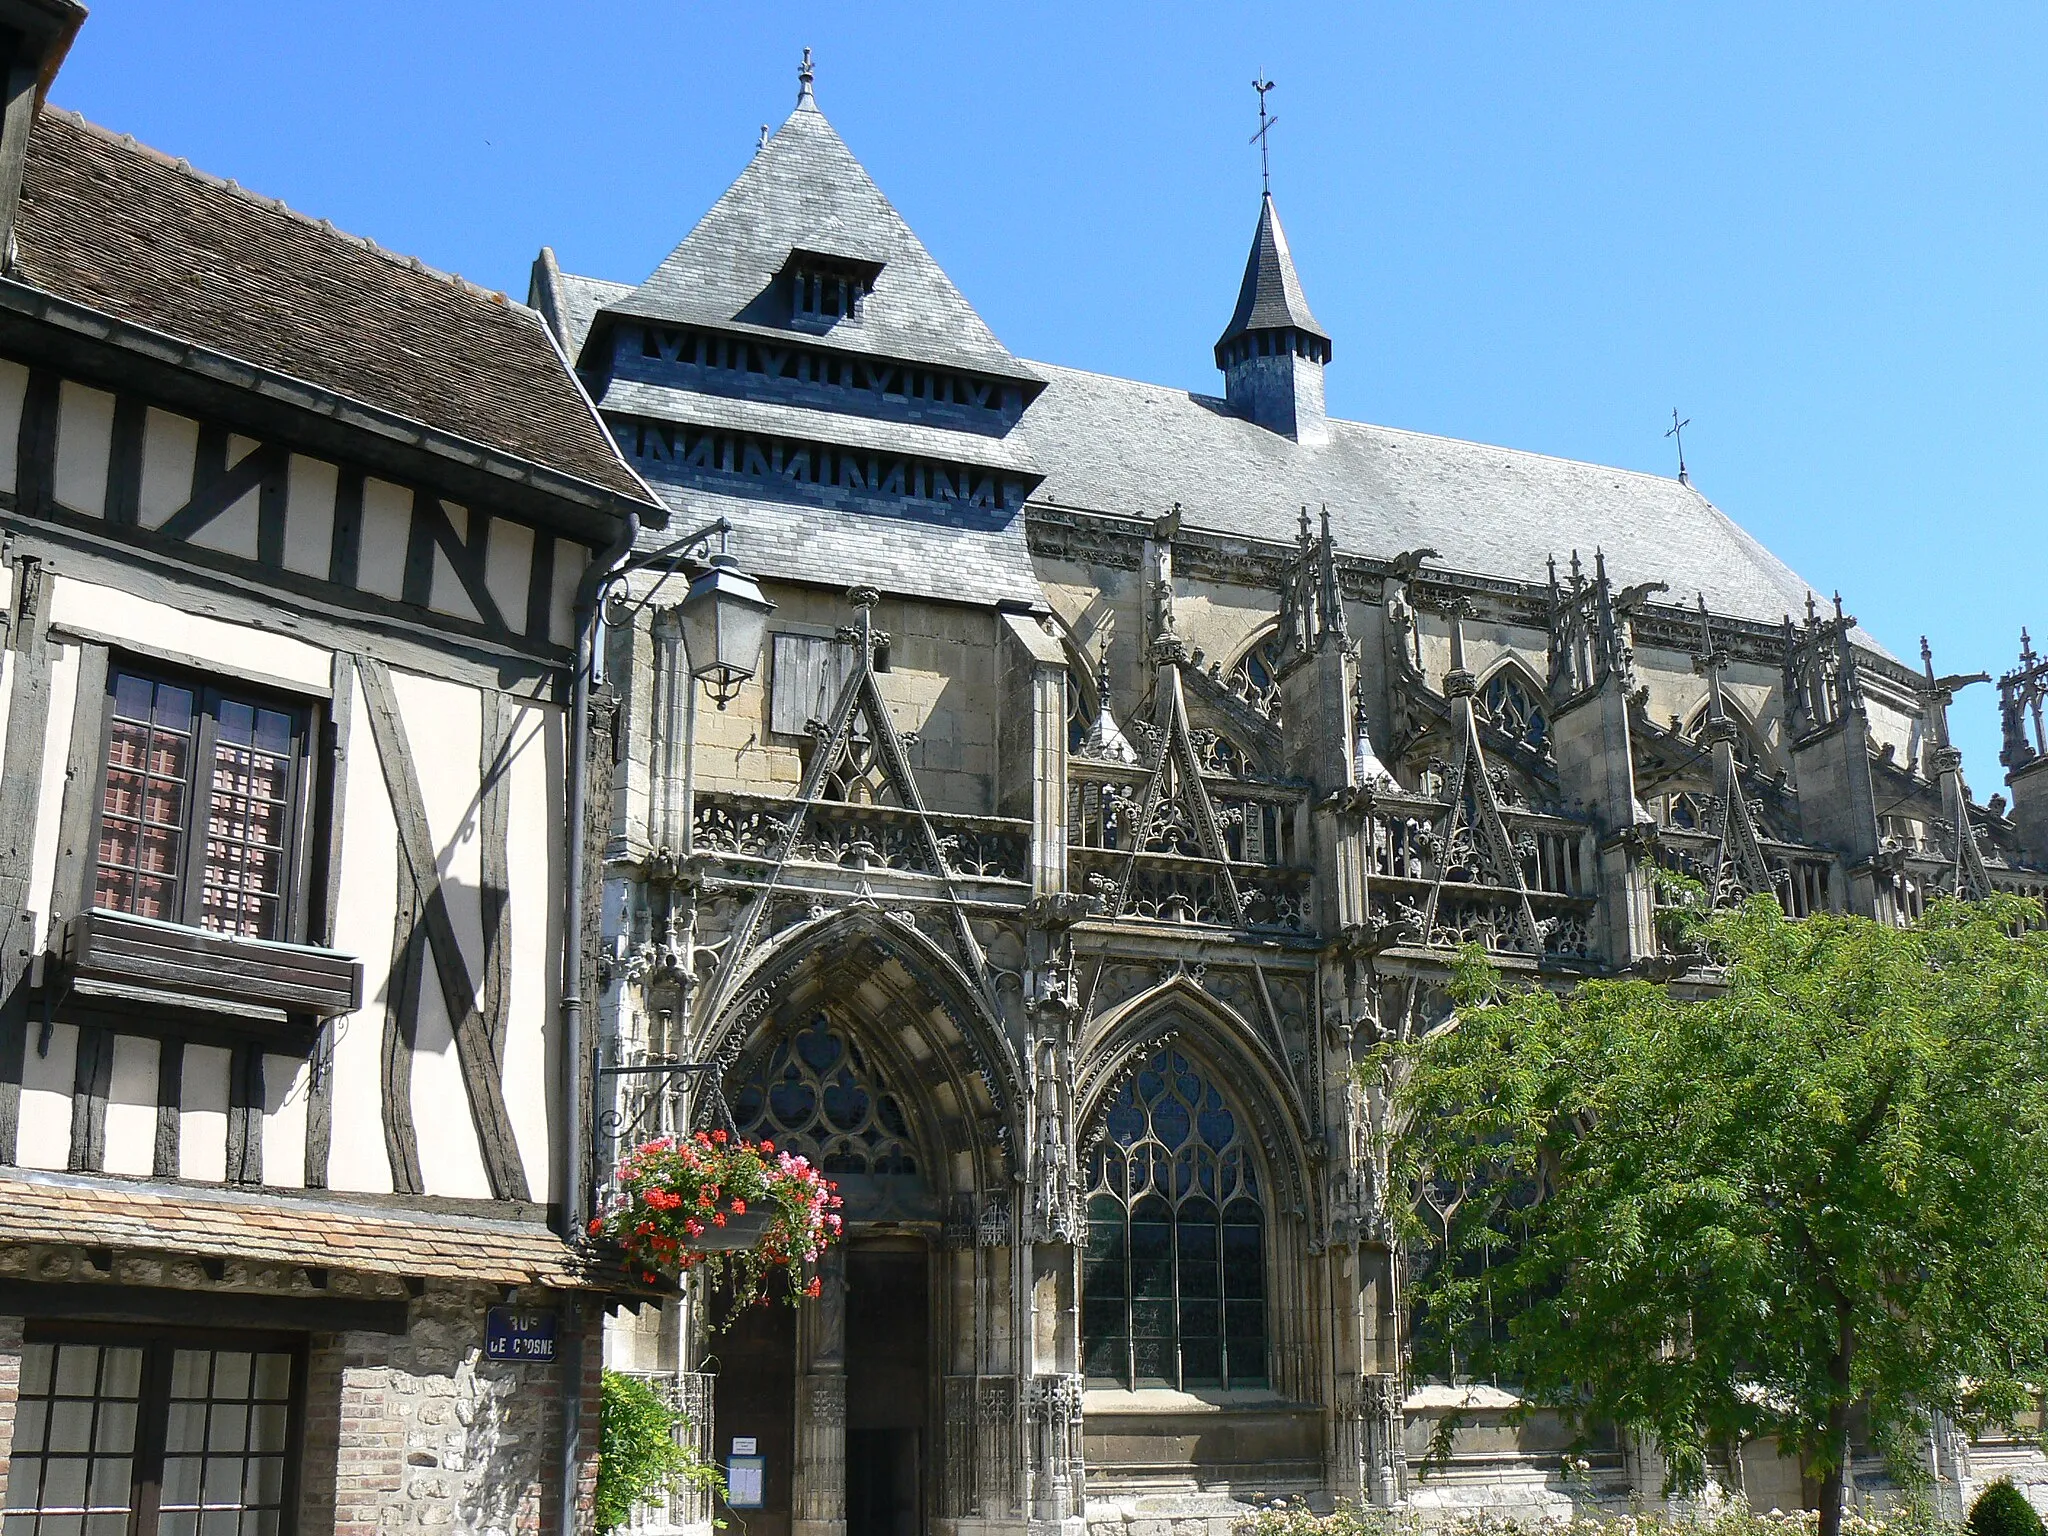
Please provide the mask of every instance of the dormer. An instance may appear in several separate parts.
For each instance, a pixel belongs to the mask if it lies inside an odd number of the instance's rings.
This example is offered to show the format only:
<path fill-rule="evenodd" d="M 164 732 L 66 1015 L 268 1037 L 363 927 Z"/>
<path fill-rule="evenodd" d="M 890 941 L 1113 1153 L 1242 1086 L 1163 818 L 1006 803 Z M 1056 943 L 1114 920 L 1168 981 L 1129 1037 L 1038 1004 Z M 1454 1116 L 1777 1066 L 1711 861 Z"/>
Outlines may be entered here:
<path fill-rule="evenodd" d="M 885 263 L 869 259 L 795 248 L 791 250 L 780 277 L 789 305 L 789 323 L 793 328 L 819 333 L 844 324 L 860 325 L 868 297 Z"/>

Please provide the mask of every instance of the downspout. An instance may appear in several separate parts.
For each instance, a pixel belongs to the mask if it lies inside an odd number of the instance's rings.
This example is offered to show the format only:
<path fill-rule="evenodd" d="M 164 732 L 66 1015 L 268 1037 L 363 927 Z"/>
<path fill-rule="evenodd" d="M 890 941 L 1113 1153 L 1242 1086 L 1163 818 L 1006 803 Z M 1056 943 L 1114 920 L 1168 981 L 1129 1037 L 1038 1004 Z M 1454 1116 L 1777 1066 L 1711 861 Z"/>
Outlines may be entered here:
<path fill-rule="evenodd" d="M 619 537 L 590 562 L 579 581 L 575 597 L 576 666 L 571 689 L 567 775 L 567 893 L 564 917 L 565 954 L 562 972 L 561 1108 L 563 1185 L 560 1198 L 562 1237 L 572 1244 L 583 1235 L 585 1190 L 583 1172 L 584 1113 L 583 972 L 590 687 L 595 669 L 601 595 L 615 568 L 631 552 L 641 527 L 637 513 L 628 510 Z M 563 1418 L 559 1536 L 572 1536 L 577 1527 L 581 1459 L 584 1307 L 574 1298 L 567 1307 L 561 1361 Z"/>

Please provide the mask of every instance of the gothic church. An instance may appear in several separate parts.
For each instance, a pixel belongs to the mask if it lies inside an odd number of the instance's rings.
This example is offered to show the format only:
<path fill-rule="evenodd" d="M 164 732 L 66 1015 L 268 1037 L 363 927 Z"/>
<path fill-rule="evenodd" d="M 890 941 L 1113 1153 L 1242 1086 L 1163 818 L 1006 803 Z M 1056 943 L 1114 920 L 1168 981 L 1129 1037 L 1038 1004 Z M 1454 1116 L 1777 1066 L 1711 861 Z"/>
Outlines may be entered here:
<path fill-rule="evenodd" d="M 1235 306 L 1217 294 L 1219 388 L 1167 388 L 1014 357 L 935 262 L 819 110 L 807 58 L 795 111 L 653 274 L 637 284 L 568 274 L 543 250 L 531 292 L 629 462 L 668 505 L 670 531 L 728 522 L 730 552 L 776 604 L 759 672 L 715 709 L 692 685 L 668 591 L 650 574 L 610 616 L 599 730 L 610 738 L 595 1012 L 608 1063 L 715 1062 L 672 1097 L 629 1075 L 616 1113 L 671 1128 L 730 1121 L 817 1157 L 845 1189 L 850 1235 L 816 1306 L 706 1332 L 700 1296 L 613 1325 L 612 1362 L 673 1377 L 715 1458 L 745 1443 L 764 1469 L 749 1536 L 1035 1531 L 1143 1536 L 1168 1518 L 1227 1532 L 1247 1501 L 1284 1496 L 1528 1512 L 1656 1497 L 1658 1474 L 1618 1442 L 1568 1484 L 1561 1437 L 1508 1420 L 1509 1390 L 1408 1372 L 1400 1253 L 1388 1217 L 1382 1093 L 1353 1072 L 1373 1043 L 1441 1022 L 1449 956 L 1474 941 L 1520 977 L 1684 973 L 1659 936 L 1670 871 L 1729 901 L 1768 890 L 1790 909 L 1909 919 L 1934 892 L 2048 892 L 2048 780 L 2040 722 L 2048 666 L 2029 655 L 2004 680 L 2009 796 L 1973 799 L 1945 726 L 1958 678 L 1892 654 L 1686 482 L 1329 418 L 1323 379 L 1342 351 L 1314 315 L 1271 195 L 1261 201 Z M 1944 1436 L 1928 1452 L 1950 1488 L 2040 1471 L 2026 1447 Z M 1760 1509 L 1802 1503 L 1800 1467 L 1760 1444 L 1722 1471 Z M 1463 1413 L 1450 1470 L 1418 1476 L 1434 1423 Z M 1431 1188 L 1424 1209 L 1444 1218 L 1462 1191 Z"/>

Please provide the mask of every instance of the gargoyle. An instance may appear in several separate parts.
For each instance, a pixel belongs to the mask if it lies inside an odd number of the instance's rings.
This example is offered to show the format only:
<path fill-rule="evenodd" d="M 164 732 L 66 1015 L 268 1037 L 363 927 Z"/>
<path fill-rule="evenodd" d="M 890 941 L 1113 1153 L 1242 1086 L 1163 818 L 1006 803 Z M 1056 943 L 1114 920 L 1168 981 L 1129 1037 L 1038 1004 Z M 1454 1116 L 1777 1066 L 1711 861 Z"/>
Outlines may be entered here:
<path fill-rule="evenodd" d="M 1650 581 L 1624 587 L 1614 597 L 1614 606 L 1619 611 L 1631 615 L 1641 613 L 1652 595 L 1670 590 L 1667 582 L 1660 581 Z"/>
<path fill-rule="evenodd" d="M 1389 563 L 1389 576 L 1393 579 L 1404 583 L 1410 581 L 1418 574 L 1423 561 L 1441 558 L 1434 548 L 1422 547 L 1396 555 Z"/>

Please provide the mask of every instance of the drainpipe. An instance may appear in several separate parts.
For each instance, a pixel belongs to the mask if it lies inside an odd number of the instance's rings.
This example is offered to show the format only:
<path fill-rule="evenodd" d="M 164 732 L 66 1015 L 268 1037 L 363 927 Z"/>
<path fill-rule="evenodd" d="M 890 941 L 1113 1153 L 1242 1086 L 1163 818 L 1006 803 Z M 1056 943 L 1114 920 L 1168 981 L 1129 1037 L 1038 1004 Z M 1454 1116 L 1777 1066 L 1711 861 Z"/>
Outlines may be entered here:
<path fill-rule="evenodd" d="M 561 1108 L 563 1185 L 560 1195 L 562 1237 L 572 1243 L 582 1237 L 584 1220 L 583 1145 L 587 1133 L 584 1121 L 583 973 L 589 714 L 602 595 L 615 568 L 631 552 L 640 529 L 638 514 L 628 511 L 619 538 L 594 558 L 579 580 L 575 601 L 576 665 L 571 691 L 567 772 L 567 897 L 564 917 L 565 955 L 562 970 Z M 582 1305 L 573 1299 L 567 1308 L 562 1389 L 563 1421 L 559 1536 L 572 1536 L 576 1529 L 582 1422 Z"/>

